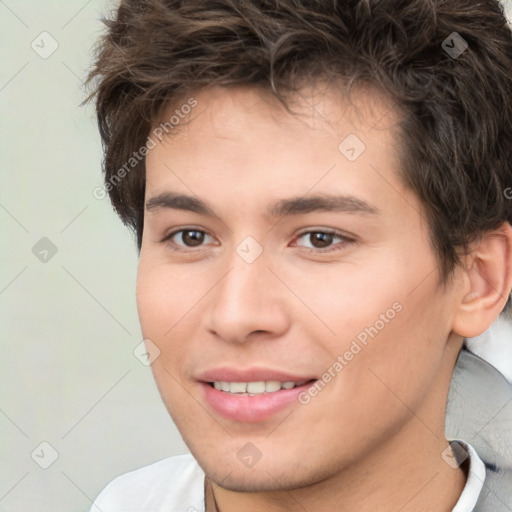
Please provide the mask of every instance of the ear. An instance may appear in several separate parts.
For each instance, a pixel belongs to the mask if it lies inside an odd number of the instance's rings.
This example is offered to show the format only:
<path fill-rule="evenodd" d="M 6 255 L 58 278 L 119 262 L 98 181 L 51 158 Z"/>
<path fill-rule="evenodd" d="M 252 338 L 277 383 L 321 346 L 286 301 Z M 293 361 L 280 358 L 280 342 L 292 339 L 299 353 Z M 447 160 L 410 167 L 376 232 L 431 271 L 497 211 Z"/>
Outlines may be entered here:
<path fill-rule="evenodd" d="M 508 223 L 504 223 L 499 229 L 485 233 L 479 241 L 474 244 L 470 253 L 467 257 L 463 272 L 464 285 L 459 297 L 454 317 L 453 331 L 466 338 L 475 337 L 485 332 L 499 315 L 505 306 L 512 288 L 512 226 Z"/>

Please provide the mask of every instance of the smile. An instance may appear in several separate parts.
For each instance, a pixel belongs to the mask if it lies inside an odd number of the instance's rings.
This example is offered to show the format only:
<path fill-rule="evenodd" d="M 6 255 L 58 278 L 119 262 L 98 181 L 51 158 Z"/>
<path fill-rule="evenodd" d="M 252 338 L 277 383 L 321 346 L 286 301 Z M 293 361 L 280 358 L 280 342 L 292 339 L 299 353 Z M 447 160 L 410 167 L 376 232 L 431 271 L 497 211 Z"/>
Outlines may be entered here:
<path fill-rule="evenodd" d="M 282 389 L 288 390 L 298 386 L 301 386 L 308 381 L 296 382 L 289 381 L 283 382 L 270 380 L 268 381 L 242 382 L 236 382 L 216 381 L 210 384 L 216 389 L 228 393 L 246 396 L 254 396 L 266 393 L 271 393 L 279 391 Z"/>
<path fill-rule="evenodd" d="M 295 406 L 300 406 L 299 396 L 317 381 L 312 379 L 305 381 L 277 381 L 273 380 L 240 382 L 236 381 L 222 381 L 200 382 L 203 398 L 208 408 L 214 413 L 228 420 L 245 423 L 254 423 L 270 419 L 285 410 Z"/>

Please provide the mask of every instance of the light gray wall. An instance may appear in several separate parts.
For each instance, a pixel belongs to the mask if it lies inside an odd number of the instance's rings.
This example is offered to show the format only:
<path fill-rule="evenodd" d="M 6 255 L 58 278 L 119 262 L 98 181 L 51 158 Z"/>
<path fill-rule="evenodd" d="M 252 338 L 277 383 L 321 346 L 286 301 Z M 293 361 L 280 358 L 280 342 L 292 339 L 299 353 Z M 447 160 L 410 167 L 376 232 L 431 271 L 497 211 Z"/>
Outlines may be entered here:
<path fill-rule="evenodd" d="M 158 397 L 149 368 L 142 365 L 131 352 L 141 341 L 134 296 L 137 253 L 131 237 L 112 212 L 108 200 L 94 199 L 92 190 L 101 183 L 101 147 L 92 108 L 78 107 L 85 95 L 79 86 L 90 63 L 90 48 L 102 27 L 98 19 L 110 6 L 103 0 L 0 1 L 0 102 L 2 131 L 1 146 L 0 226 L 2 234 L 0 274 L 1 343 L 0 378 L 0 512 L 67 512 L 88 510 L 90 502 L 107 482 L 120 473 L 187 450 Z M 37 37 L 46 30 L 59 45 L 54 53 L 44 59 L 31 48 L 32 40 L 40 52 L 52 50 L 48 36 Z M 45 236 L 58 249 L 54 257 L 43 241 L 34 256 L 32 248 Z M 59 456 L 47 470 L 37 464 L 51 462 L 52 449 L 44 445 L 31 454 L 43 442 L 49 443 Z"/>
<path fill-rule="evenodd" d="M 104 485 L 116 475 L 173 454 L 186 453 L 186 449 L 160 401 L 149 370 L 132 353 L 141 340 L 134 297 L 137 254 L 130 234 L 122 228 L 106 200 L 94 199 L 92 190 L 101 184 L 101 149 L 92 109 L 78 107 L 85 95 L 79 86 L 90 63 L 90 49 L 102 27 L 97 19 L 112 6 L 104 0 L 1 0 L 0 5 L 0 63 L 1 155 L 0 224 L 2 235 L 0 271 L 0 305 L 2 317 L 0 375 L 0 512 L 84 512 Z M 55 44 L 59 46 L 51 55 L 47 55 Z"/>

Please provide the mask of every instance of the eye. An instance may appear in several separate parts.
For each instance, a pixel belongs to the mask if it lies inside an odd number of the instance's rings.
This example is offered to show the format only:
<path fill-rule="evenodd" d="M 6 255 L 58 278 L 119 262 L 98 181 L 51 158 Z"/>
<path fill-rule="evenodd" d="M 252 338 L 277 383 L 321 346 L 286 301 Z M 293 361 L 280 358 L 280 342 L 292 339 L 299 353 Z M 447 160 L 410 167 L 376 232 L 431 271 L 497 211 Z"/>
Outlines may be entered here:
<path fill-rule="evenodd" d="M 341 247 L 338 248 L 342 249 L 344 246 L 353 241 L 347 237 L 337 232 L 326 230 L 320 230 L 316 231 L 311 231 L 305 232 L 298 236 L 296 245 L 303 247 L 309 250 L 324 252 L 337 249 L 333 244 L 337 245 L 341 243 Z M 300 240 L 304 240 L 305 243 L 299 243 Z"/>
<path fill-rule="evenodd" d="M 308 250 L 315 252 L 326 252 L 333 250 L 341 249 L 353 240 L 339 233 L 328 230 L 317 230 L 302 233 L 298 236 L 294 245 L 300 246 Z M 215 242 L 214 238 L 202 230 L 194 228 L 175 230 L 165 237 L 162 242 L 170 242 L 179 248 L 194 248 L 203 246 L 207 244 Z M 302 243 L 298 242 L 303 239 Z"/>
<path fill-rule="evenodd" d="M 210 243 L 213 241 L 213 237 L 212 237 L 202 230 L 196 229 L 190 228 L 192 229 L 183 229 L 175 231 L 166 236 L 162 242 L 169 241 L 178 246 L 189 248 L 197 247 L 202 245 L 205 241 Z"/>

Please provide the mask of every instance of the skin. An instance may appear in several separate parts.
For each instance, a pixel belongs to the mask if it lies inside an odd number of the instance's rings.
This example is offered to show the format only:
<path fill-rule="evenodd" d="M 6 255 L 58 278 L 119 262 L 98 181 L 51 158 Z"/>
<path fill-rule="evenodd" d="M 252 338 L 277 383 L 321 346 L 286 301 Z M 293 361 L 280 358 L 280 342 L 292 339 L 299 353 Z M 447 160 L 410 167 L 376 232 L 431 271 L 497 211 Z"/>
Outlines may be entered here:
<path fill-rule="evenodd" d="M 147 154 L 146 201 L 166 192 L 187 194 L 205 202 L 216 216 L 157 206 L 146 210 L 137 285 L 137 302 L 143 334 L 162 351 L 151 367 L 163 401 L 193 455 L 212 482 L 219 511 L 282 511 L 286 510 L 407 512 L 452 511 L 466 482 L 464 466 L 453 470 L 440 456 L 447 445 L 444 434 L 445 405 L 451 376 L 463 338 L 483 332 L 497 315 L 510 287 L 510 229 L 478 247 L 487 259 L 473 255 L 466 268 L 458 268 L 446 286 L 441 284 L 420 200 L 400 182 L 395 126 L 400 118 L 390 103 L 373 91 L 359 91 L 351 104 L 328 88 L 320 94 L 305 89 L 294 107 L 303 115 L 290 115 L 275 101 L 254 88 L 215 88 L 194 95 L 199 104 L 179 129 Z M 205 403 L 197 374 L 222 365 L 237 368 L 264 367 L 320 378 L 365 328 L 373 325 L 396 302 L 403 308 L 306 406 L 296 402 L 268 420 L 250 423 L 229 420 L 217 414 Z M 317 211 L 274 218 L 267 213 L 267 205 L 291 197 L 310 197 L 324 194 L 353 196 L 369 204 L 378 213 Z M 352 163 L 337 148 L 347 134 L 357 134 L 367 149 Z M 264 249 L 261 255 L 250 265 L 237 254 L 236 247 L 249 235 Z M 250 469 L 239 461 L 236 453 L 249 441 L 261 452 L 261 459 Z M 332 238 L 322 249 L 307 232 L 333 230 L 350 239 Z M 200 244 L 190 247 L 190 230 L 163 241 L 166 236 L 184 228 L 206 232 Z"/>

